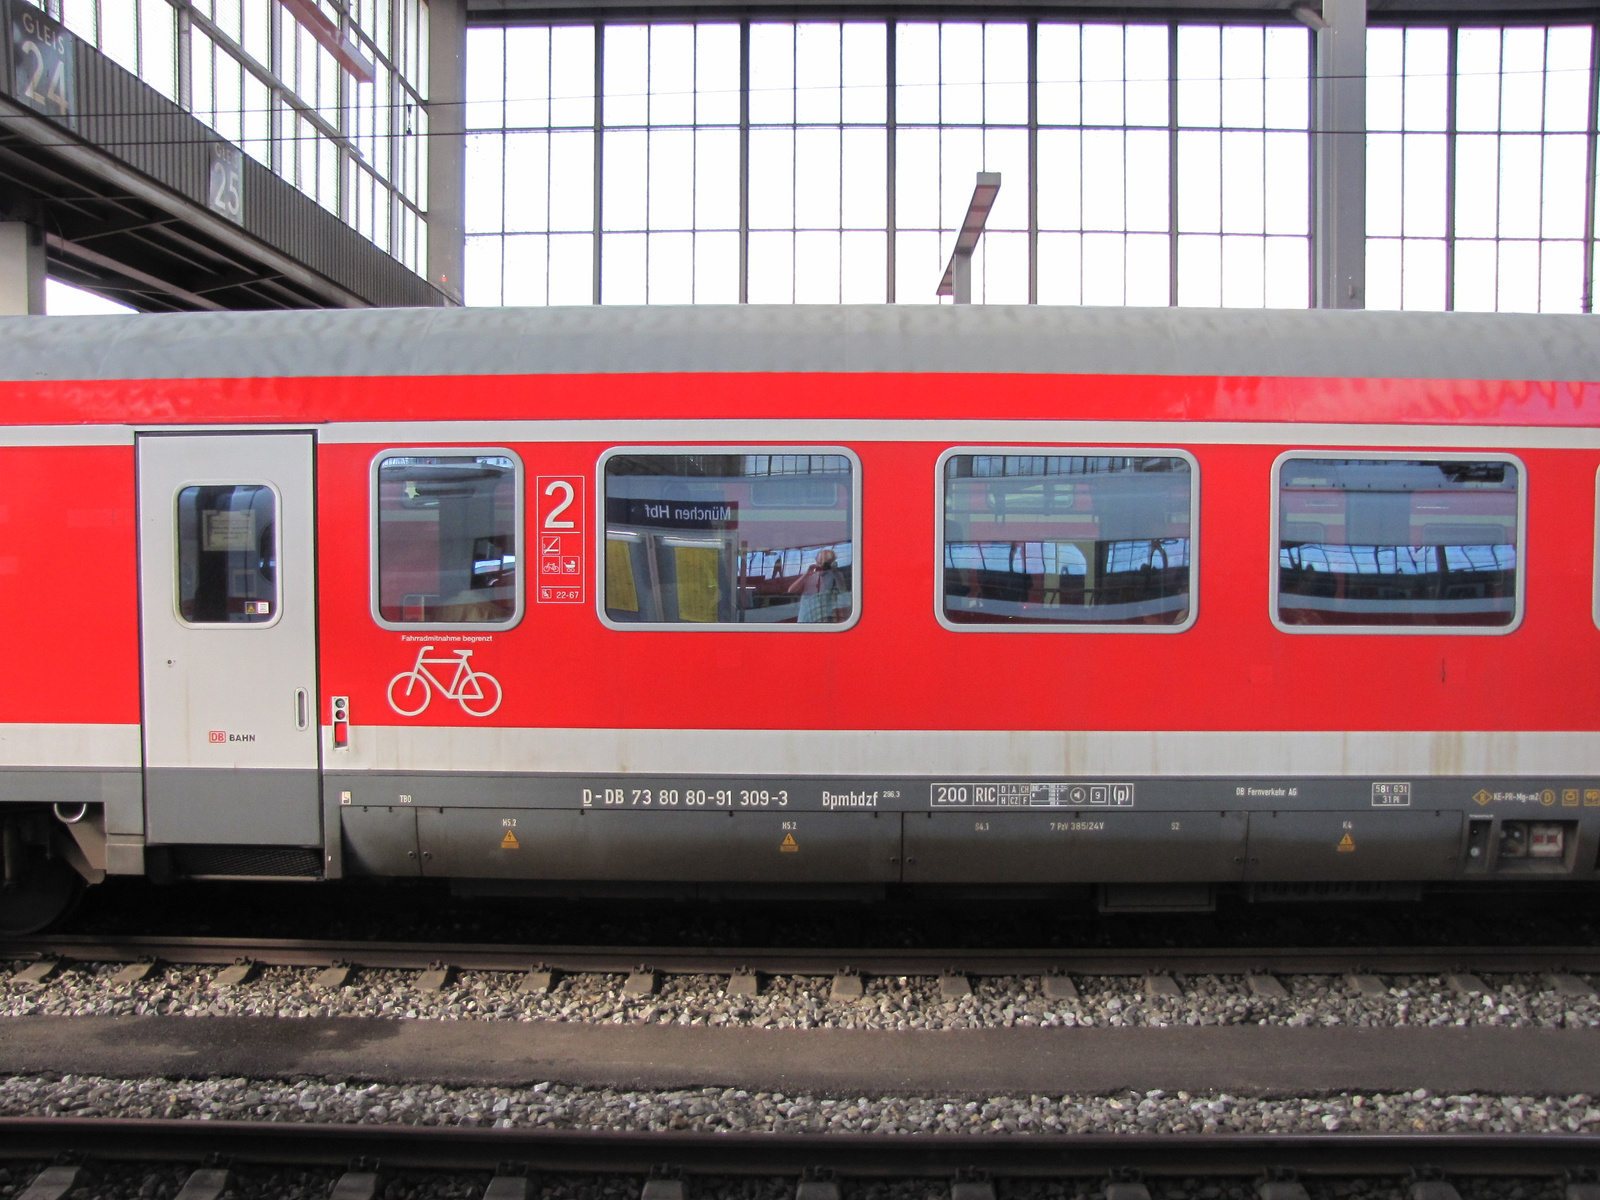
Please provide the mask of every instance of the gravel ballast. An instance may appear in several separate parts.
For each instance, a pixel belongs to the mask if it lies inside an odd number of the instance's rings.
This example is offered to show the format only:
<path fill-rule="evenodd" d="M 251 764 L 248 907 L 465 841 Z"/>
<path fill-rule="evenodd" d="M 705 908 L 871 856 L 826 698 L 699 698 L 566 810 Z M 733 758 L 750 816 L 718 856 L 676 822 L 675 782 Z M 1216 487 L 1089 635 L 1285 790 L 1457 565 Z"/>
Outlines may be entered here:
<path fill-rule="evenodd" d="M 57 1116 L 485 1126 L 590 1130 L 811 1133 L 949 1134 L 1208 1133 L 1444 1133 L 1600 1133 L 1600 1102 L 1586 1094 L 1561 1097 L 1437 1096 L 1426 1091 L 1380 1094 L 1342 1093 L 1318 1098 L 1266 1099 L 1160 1090 L 1101 1096 L 997 1096 L 975 1100 L 891 1097 L 830 1097 L 714 1088 L 657 1092 L 598 1089 L 543 1083 L 527 1088 L 448 1088 L 438 1085 L 356 1084 L 318 1080 L 190 1079 L 127 1079 L 66 1075 L 9 1077 L 0 1082 L 0 1116 Z"/>
<path fill-rule="evenodd" d="M 318 989 L 313 968 L 266 967 L 243 985 L 217 985 L 218 967 L 166 966 L 136 984 L 115 983 L 118 964 L 79 964 L 66 967 L 39 986 L 6 979 L 0 986 L 0 1015 L 367 1017 L 457 1020 L 560 1021 L 800 1028 L 932 1030 L 1022 1026 L 1102 1027 L 1248 1025 L 1309 1026 L 1479 1026 L 1577 1028 L 1600 1026 L 1600 997 L 1562 995 L 1536 975 L 1486 976 L 1483 992 L 1454 992 L 1440 975 L 1388 976 L 1384 995 L 1364 998 L 1337 975 L 1280 976 L 1288 997 L 1254 996 L 1242 976 L 1179 976 L 1180 997 L 1147 996 L 1139 977 L 1077 976 L 1077 1000 L 1047 1000 L 1039 977 L 975 978 L 970 997 L 943 1000 L 935 977 L 870 978 L 861 999 L 831 1000 L 829 979 L 797 976 L 766 979 L 758 996 L 729 995 L 727 976 L 668 976 L 654 996 L 627 996 L 622 975 L 590 974 L 561 977 L 549 992 L 523 992 L 521 974 L 465 971 L 440 991 L 421 991 L 415 971 L 375 969 L 357 971 L 338 989 Z"/>

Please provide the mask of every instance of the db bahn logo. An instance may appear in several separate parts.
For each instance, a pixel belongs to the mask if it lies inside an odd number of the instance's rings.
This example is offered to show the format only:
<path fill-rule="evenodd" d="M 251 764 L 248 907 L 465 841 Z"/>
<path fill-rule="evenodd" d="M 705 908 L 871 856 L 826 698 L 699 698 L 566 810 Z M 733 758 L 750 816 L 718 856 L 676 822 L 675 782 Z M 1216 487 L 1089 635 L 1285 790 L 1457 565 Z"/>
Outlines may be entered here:
<path fill-rule="evenodd" d="M 503 697 L 501 685 L 491 674 L 471 668 L 469 660 L 474 651 L 467 649 L 457 649 L 452 657 L 427 657 L 433 646 L 425 645 L 420 648 L 413 667 L 396 675 L 388 684 L 387 697 L 392 709 L 402 716 L 418 716 L 428 705 L 436 688 L 446 700 L 455 699 L 467 714 L 476 717 L 486 717 L 497 710 Z M 455 668 L 447 685 L 429 669 L 434 666 Z"/>
<path fill-rule="evenodd" d="M 252 733 L 231 733 L 219 730 L 211 730 L 208 734 L 208 743 L 213 744 L 220 744 L 250 742 L 256 742 L 256 735 Z"/>

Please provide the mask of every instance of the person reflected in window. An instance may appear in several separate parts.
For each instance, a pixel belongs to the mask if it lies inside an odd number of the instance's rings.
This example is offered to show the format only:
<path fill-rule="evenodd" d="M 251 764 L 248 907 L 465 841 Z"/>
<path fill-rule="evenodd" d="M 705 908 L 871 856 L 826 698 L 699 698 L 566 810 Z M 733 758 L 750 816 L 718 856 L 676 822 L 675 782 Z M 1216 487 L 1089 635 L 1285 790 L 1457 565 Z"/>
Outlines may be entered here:
<path fill-rule="evenodd" d="M 799 623 L 829 623 L 834 622 L 844 588 L 836 566 L 837 556 L 834 550 L 825 548 L 817 553 L 815 560 L 786 590 L 791 594 L 798 593 L 801 598 L 798 619 Z"/>

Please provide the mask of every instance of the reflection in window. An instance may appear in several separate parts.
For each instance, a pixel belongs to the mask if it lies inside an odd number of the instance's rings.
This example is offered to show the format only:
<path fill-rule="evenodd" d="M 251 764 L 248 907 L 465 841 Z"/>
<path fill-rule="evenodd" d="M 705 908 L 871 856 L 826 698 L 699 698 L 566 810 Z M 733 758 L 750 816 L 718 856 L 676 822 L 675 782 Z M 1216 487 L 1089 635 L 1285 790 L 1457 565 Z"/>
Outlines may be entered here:
<path fill-rule="evenodd" d="M 514 464 L 510 458 L 490 455 L 397 455 L 381 459 L 377 470 L 379 610 L 382 620 L 398 623 L 503 623 L 513 620 L 517 611 L 516 485 Z"/>
<path fill-rule="evenodd" d="M 727 454 L 619 454 L 607 459 L 605 471 L 605 612 L 610 620 L 623 623 L 773 624 L 838 624 L 849 620 L 854 611 L 852 462 L 841 454 L 731 453 Z"/>
<path fill-rule="evenodd" d="M 1507 462 L 1290 459 L 1280 467 L 1279 581 L 1278 620 L 1294 625 L 1433 626 L 1508 626 L 1516 618 L 1518 469 Z"/>
<path fill-rule="evenodd" d="M 943 612 L 949 622 L 971 624 L 1182 625 L 1191 613 L 1192 470 L 1186 459 L 1165 456 L 1009 455 L 958 454 L 946 460 L 944 485 Z"/>
<path fill-rule="evenodd" d="M 277 616 L 275 497 L 269 486 L 254 484 L 193 486 L 182 488 L 177 497 L 178 599 L 181 618 L 191 624 L 265 623 Z"/>

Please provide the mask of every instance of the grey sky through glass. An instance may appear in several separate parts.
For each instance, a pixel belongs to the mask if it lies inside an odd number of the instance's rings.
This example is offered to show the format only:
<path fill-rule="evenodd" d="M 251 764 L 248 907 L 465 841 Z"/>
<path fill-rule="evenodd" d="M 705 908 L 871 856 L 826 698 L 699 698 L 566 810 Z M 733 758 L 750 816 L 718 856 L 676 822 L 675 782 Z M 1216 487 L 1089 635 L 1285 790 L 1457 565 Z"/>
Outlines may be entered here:
<path fill-rule="evenodd" d="M 978 170 L 1000 171 L 1005 181 L 973 263 L 976 302 L 1305 307 L 1310 298 L 1312 36 L 1299 26 L 1037 22 L 761 22 L 488 28 L 469 32 L 468 303 L 931 302 Z M 1589 26 L 1375 28 L 1369 32 L 1368 307 L 1582 311 L 1591 233 Z"/>

